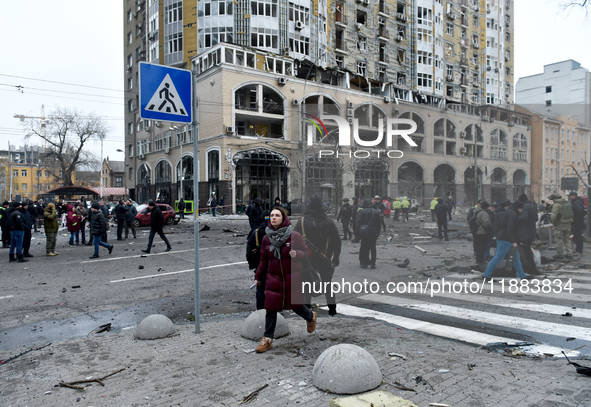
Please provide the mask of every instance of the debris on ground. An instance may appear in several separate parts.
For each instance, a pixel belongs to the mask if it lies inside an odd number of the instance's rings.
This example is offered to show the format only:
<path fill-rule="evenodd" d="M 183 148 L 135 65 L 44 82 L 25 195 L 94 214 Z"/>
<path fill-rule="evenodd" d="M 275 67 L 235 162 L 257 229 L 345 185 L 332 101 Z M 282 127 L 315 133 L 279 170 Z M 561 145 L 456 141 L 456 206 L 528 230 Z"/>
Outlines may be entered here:
<path fill-rule="evenodd" d="M 564 351 L 562 351 L 569 365 L 570 364 L 574 366 L 575 366 L 576 370 L 577 373 L 589 376 L 591 376 L 591 368 L 589 367 L 583 366 L 577 363 L 573 362 L 571 362 Z"/>
<path fill-rule="evenodd" d="M 398 263 L 397 266 L 401 268 L 407 268 L 410 262 L 410 261 L 407 257 L 402 263 Z"/>
<path fill-rule="evenodd" d="M 395 357 L 400 358 L 404 360 L 407 360 L 407 357 L 403 355 L 391 352 L 389 352 L 388 355 L 392 357 Z"/>
<path fill-rule="evenodd" d="M 0 365 L 5 364 L 14 360 L 30 352 L 42 349 L 51 345 L 51 343 L 49 343 L 47 344 L 37 348 L 33 348 L 23 352 L 8 359 L 0 361 Z"/>
<path fill-rule="evenodd" d="M 71 388 L 79 390 L 86 390 L 86 387 L 76 386 L 75 387 L 76 384 L 85 383 L 96 382 L 100 384 L 100 385 L 104 387 L 105 386 L 103 382 L 103 380 L 116 374 L 124 370 L 126 370 L 126 368 L 121 368 L 119 370 L 100 378 L 94 379 L 88 379 L 76 381 L 68 382 L 66 382 L 60 381 L 58 386 Z"/>
<path fill-rule="evenodd" d="M 209 226 L 205 224 L 199 231 L 199 232 L 203 231 L 207 231 L 211 229 Z"/>
<path fill-rule="evenodd" d="M 394 387 L 395 387 L 400 390 L 408 391 L 417 392 L 415 389 L 408 387 L 397 381 L 396 381 L 392 384 L 390 384 Z"/>
<path fill-rule="evenodd" d="M 242 399 L 243 400 L 239 402 L 239 404 L 243 404 L 253 400 L 258 396 L 259 392 L 269 386 L 266 384 L 264 385 L 258 389 L 250 393 Z"/>
<path fill-rule="evenodd" d="M 419 246 L 414 245 L 416 246 L 413 247 L 422 253 L 425 254 L 427 251 L 423 248 Z"/>
<path fill-rule="evenodd" d="M 102 325 L 89 332 L 88 335 L 102 333 L 107 332 L 111 330 L 111 323 L 107 323 L 107 324 Z"/>

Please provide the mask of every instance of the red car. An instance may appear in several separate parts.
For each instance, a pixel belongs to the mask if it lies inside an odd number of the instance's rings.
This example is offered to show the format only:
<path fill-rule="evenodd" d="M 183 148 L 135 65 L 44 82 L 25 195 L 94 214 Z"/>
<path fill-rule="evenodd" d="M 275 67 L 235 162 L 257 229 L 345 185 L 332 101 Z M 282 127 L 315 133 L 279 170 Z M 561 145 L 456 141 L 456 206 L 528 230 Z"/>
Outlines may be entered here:
<path fill-rule="evenodd" d="M 136 227 L 143 226 L 150 226 L 151 216 L 148 210 L 148 205 L 143 204 L 136 207 L 138 212 L 135 218 L 134 222 Z M 176 214 L 175 210 L 169 205 L 165 204 L 157 204 L 161 210 L 164 216 L 164 220 L 165 224 L 170 225 L 175 224 L 175 220 Z"/>

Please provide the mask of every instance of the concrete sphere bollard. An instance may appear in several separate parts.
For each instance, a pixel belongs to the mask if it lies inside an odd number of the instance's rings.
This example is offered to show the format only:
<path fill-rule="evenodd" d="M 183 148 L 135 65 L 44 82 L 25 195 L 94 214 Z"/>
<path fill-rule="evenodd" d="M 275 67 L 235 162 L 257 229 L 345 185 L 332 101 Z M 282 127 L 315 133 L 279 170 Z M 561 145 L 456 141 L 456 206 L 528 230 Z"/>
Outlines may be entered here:
<path fill-rule="evenodd" d="M 258 310 L 250 314 L 245 321 L 242 327 L 242 336 L 248 339 L 259 340 L 263 338 L 265 329 L 265 324 L 266 310 L 262 309 L 263 310 Z M 285 318 L 278 312 L 276 328 L 274 334 L 274 338 L 279 338 L 288 335 L 290 331 Z"/>
<path fill-rule="evenodd" d="M 139 325 L 136 332 L 136 338 L 141 339 L 154 339 L 163 338 L 174 333 L 174 327 L 172 321 L 166 316 L 159 314 L 154 314 L 143 319 Z"/>
<path fill-rule="evenodd" d="M 331 347 L 324 351 L 318 358 L 313 369 L 313 385 L 322 390 L 338 394 L 355 394 L 365 392 L 373 389 L 380 385 L 382 381 L 382 373 L 376 361 L 372 355 L 361 347 L 349 344 L 339 344 Z"/>

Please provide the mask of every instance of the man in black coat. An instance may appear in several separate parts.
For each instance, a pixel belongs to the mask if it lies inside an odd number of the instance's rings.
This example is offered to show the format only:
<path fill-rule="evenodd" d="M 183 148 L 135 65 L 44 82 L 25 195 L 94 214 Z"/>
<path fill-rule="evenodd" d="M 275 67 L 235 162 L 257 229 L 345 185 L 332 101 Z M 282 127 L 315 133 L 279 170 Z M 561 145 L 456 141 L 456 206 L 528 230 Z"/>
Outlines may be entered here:
<path fill-rule="evenodd" d="M 26 205 L 27 209 L 26 210 L 33 219 L 36 219 L 37 213 L 37 203 L 35 202 L 30 201 L 26 201 Z M 38 232 L 37 226 L 37 222 L 35 221 L 36 222 L 32 222 L 32 227 L 34 227 L 34 232 Z"/>
<path fill-rule="evenodd" d="M 131 229 L 135 240 L 137 238 L 135 222 L 135 217 L 137 214 L 137 210 L 133 203 L 131 199 L 127 199 L 127 211 L 125 215 L 125 239 L 127 239 L 129 235 L 129 229 Z"/>
<path fill-rule="evenodd" d="M 108 234 L 109 226 L 108 224 L 110 216 L 109 212 L 109 208 L 102 198 L 99 200 L 100 210 L 104 216 L 107 221 L 107 227 L 104 231 L 101 237 L 101 240 L 106 243 L 108 239 Z"/>
<path fill-rule="evenodd" d="M 573 240 L 575 244 L 575 252 L 581 254 L 582 254 L 583 250 L 583 246 L 584 240 L 583 233 L 585 229 L 584 219 L 585 213 L 584 202 L 583 198 L 579 197 L 578 196 L 577 192 L 573 191 L 569 193 L 568 198 L 570 202 L 573 213 L 573 221 L 571 224 L 571 232 L 573 235 Z"/>
<path fill-rule="evenodd" d="M 179 211 L 180 219 L 184 219 L 184 213 L 186 206 L 186 204 L 183 198 L 181 198 L 177 206 Z"/>
<path fill-rule="evenodd" d="M 151 214 L 151 219 L 150 223 L 151 229 L 150 233 L 149 238 L 148 246 L 146 250 L 141 251 L 145 253 L 150 253 L 152 246 L 155 234 L 157 233 L 166 244 L 167 245 L 166 252 L 171 251 L 171 246 L 163 231 L 164 221 L 164 216 L 160 208 L 151 199 L 148 203 L 149 211 Z"/>
<path fill-rule="evenodd" d="M 117 205 L 114 209 L 117 226 L 117 240 L 123 240 L 123 233 L 125 221 L 126 213 L 129 209 L 125 205 L 123 200 L 120 200 Z"/>
<path fill-rule="evenodd" d="M 113 249 L 113 245 L 110 245 L 102 241 L 102 236 L 106 231 L 108 219 L 104 215 L 98 202 L 94 202 L 91 207 L 91 219 L 89 224 L 90 232 L 94 246 L 94 254 L 89 258 L 94 259 L 99 257 L 99 247 L 102 246 L 108 249 L 110 255 Z"/>
<path fill-rule="evenodd" d="M 266 236 L 266 229 L 268 225 L 270 211 L 264 211 L 262 215 L 264 219 L 248 240 L 246 250 L 246 258 L 250 269 L 256 271 L 260 263 L 260 251 L 263 238 Z M 256 287 L 256 310 L 264 309 L 265 295 L 265 279 L 261 279 Z"/>
<path fill-rule="evenodd" d="M 9 254 L 10 262 L 16 261 L 21 262 L 29 261 L 23 257 L 23 245 L 25 222 L 23 216 L 23 210 L 21 202 L 15 201 L 9 211 L 8 216 L 7 223 L 10 229 L 11 239 L 10 252 Z M 16 259 L 15 256 L 15 248 L 16 250 Z"/>
<path fill-rule="evenodd" d="M 11 243 L 10 227 L 9 227 L 7 222 L 8 220 L 8 214 L 7 212 L 10 206 L 8 201 L 4 201 L 0 209 L 0 225 L 2 237 L 2 248 L 9 248 Z"/>
<path fill-rule="evenodd" d="M 528 199 L 527 194 L 521 194 L 518 198 L 521 203 L 523 203 L 523 209 L 519 216 L 518 227 L 517 231 L 518 235 L 518 241 L 520 248 L 520 254 L 524 255 L 524 260 L 521 264 L 524 265 L 524 270 L 529 274 L 539 274 L 536 268 L 535 261 L 531 247 L 537 236 L 536 225 L 538 221 L 538 206 Z"/>
<path fill-rule="evenodd" d="M 322 200 L 318 195 L 314 195 L 309 200 L 304 214 L 293 230 L 302 234 L 307 243 L 309 242 L 315 246 L 332 264 L 333 270 L 325 270 L 321 267 L 316 267 L 320 273 L 322 284 L 331 282 L 334 273 L 334 269 L 339 265 L 342 244 L 339 232 L 337 227 L 333 220 L 328 217 L 324 209 Z M 329 310 L 329 314 L 333 317 L 336 313 L 336 300 L 330 289 L 325 294 Z"/>
<path fill-rule="evenodd" d="M 519 216 L 523 209 L 523 204 L 518 200 L 513 203 L 502 215 L 498 224 L 497 245 L 494 257 L 488 265 L 483 276 L 486 279 L 490 279 L 497 266 L 505 257 L 513 246 L 516 250 L 518 246 L 517 237 L 517 233 Z M 516 271 L 516 276 L 521 279 L 532 279 L 524 272 L 518 251 L 514 256 L 513 265 Z"/>
<path fill-rule="evenodd" d="M 349 224 L 352 218 L 353 210 L 352 206 L 349 203 L 349 199 L 344 197 L 343 201 L 344 203 L 339 212 L 337 216 L 337 222 L 340 221 L 342 225 L 343 231 L 343 240 L 347 240 L 349 236 L 351 239 L 354 235 L 349 228 Z"/>
<path fill-rule="evenodd" d="M 447 224 L 448 220 L 448 216 L 451 221 L 451 208 L 444 202 L 442 198 L 438 198 L 438 204 L 435 206 L 434 211 L 436 216 L 438 228 L 438 234 L 439 240 L 443 239 L 442 233 L 444 235 L 445 241 L 449 241 L 448 234 L 448 228 Z"/>
<path fill-rule="evenodd" d="M 248 235 L 249 239 L 254 230 L 256 230 L 260 224 L 263 220 L 262 216 L 261 199 L 257 197 L 246 210 L 246 215 L 248 216 L 249 220 L 250 227 L 251 229 Z"/>
<path fill-rule="evenodd" d="M 381 227 L 379 213 L 377 210 L 373 209 L 371 200 L 367 199 L 362 202 L 362 209 L 356 213 L 356 236 L 360 236 L 361 244 L 359 255 L 360 267 L 366 269 L 370 266 L 371 270 L 376 268 L 376 243 L 380 233 Z"/>

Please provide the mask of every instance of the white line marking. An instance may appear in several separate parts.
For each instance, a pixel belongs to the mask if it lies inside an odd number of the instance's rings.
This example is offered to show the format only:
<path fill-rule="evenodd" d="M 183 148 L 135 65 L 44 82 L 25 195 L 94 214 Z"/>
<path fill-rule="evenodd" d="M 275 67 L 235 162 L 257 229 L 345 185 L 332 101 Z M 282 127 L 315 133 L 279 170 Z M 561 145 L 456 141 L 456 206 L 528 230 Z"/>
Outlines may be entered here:
<path fill-rule="evenodd" d="M 83 261 L 79 263 L 86 263 L 101 262 L 113 260 L 118 260 L 134 258 L 139 258 L 143 256 L 145 257 L 161 255 L 165 255 L 185 252 L 194 251 L 194 249 L 187 249 L 181 250 L 166 252 L 156 253 L 144 253 L 139 255 L 135 255 L 122 257 L 118 257 L 100 258 L 99 260 L 95 260 Z M 220 249 L 225 247 L 209 247 L 205 248 L 200 248 L 199 251 L 203 250 Z"/>
<path fill-rule="evenodd" d="M 421 332 L 437 336 L 474 344 L 484 346 L 490 343 L 502 342 L 500 343 L 515 344 L 518 340 L 486 334 L 459 328 L 406 318 L 368 309 L 353 306 L 345 304 L 338 304 L 338 312 L 344 315 L 363 317 L 369 317 L 384 321 L 407 329 Z M 521 348 L 524 352 L 533 355 L 547 353 L 562 357 L 561 350 L 564 350 L 568 357 L 577 357 L 580 353 L 576 351 L 543 345 L 535 345 Z"/>
<path fill-rule="evenodd" d="M 0 299 L 5 299 L 12 298 L 15 296 L 11 295 L 7 295 L 9 296 L 4 296 L 0 297 Z"/>
<path fill-rule="evenodd" d="M 188 269 L 184 270 L 172 272 L 162 273 L 154 275 L 143 276 L 126 279 L 123 279 L 110 281 L 110 283 L 123 282 L 142 279 L 171 275 L 183 273 L 190 272 L 194 271 L 194 269 Z M 240 261 L 242 262 L 229 263 L 204 267 L 200 267 L 200 270 L 215 268 L 227 266 L 232 265 L 245 264 L 249 262 L 245 261 Z"/>
<path fill-rule="evenodd" d="M 363 300 L 414 309 L 440 315 L 478 322 L 490 324 L 533 332 L 558 336 L 570 337 L 574 337 L 585 340 L 591 340 L 591 329 L 587 327 L 554 323 L 499 314 L 440 304 L 436 304 L 405 298 L 374 294 L 371 294 L 358 297 Z"/>

